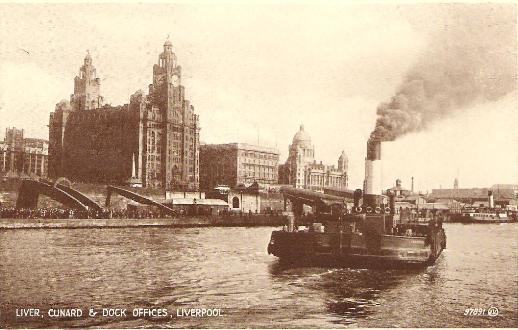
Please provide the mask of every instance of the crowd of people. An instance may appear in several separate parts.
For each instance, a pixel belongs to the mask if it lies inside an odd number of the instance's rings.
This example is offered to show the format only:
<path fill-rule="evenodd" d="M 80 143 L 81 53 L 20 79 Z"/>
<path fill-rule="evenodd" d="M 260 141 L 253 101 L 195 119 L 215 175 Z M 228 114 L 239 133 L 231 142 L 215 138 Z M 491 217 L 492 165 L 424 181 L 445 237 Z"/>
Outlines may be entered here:
<path fill-rule="evenodd" d="M 162 214 L 161 212 L 149 209 L 144 209 L 136 211 L 129 211 L 125 209 L 113 209 L 91 210 L 87 211 L 71 209 L 50 207 L 50 208 L 29 209 L 9 207 L 0 207 L 0 218 L 21 219 L 83 219 L 94 218 L 105 219 L 118 218 L 122 219 L 127 218 L 160 218 L 176 216 L 172 214 Z M 178 215 L 181 216 L 180 212 Z"/>
<path fill-rule="evenodd" d="M 93 219 L 136 219 L 159 218 L 173 218 L 196 215 L 215 215 L 211 210 L 197 209 L 195 213 L 183 208 L 173 210 L 170 212 L 164 212 L 156 208 L 120 209 L 110 208 L 112 209 L 93 210 L 85 211 L 65 208 L 47 207 L 35 209 L 8 207 L 0 207 L 0 219 Z M 234 216 L 251 216 L 258 213 L 227 210 L 220 210 L 217 214 L 221 216 L 229 217 Z M 267 210 L 265 214 L 272 215 L 280 215 L 282 212 L 275 210 Z"/>

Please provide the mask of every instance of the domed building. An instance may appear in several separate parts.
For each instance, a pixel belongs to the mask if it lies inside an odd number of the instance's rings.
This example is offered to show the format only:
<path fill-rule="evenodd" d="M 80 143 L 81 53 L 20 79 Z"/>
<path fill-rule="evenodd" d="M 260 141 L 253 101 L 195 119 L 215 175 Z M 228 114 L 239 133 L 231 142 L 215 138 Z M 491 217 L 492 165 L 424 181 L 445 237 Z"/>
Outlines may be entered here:
<path fill-rule="evenodd" d="M 310 136 L 304 129 L 302 124 L 299 130 L 294 136 L 292 142 L 289 146 L 289 155 L 285 164 L 279 167 L 279 183 L 291 185 L 296 188 L 316 190 L 321 192 L 325 188 L 331 187 L 338 188 L 346 188 L 348 181 L 347 173 L 348 165 L 348 159 L 343 151 L 338 161 L 338 167 L 331 165 L 325 165 L 321 162 L 317 163 L 315 159 L 315 149 Z"/>

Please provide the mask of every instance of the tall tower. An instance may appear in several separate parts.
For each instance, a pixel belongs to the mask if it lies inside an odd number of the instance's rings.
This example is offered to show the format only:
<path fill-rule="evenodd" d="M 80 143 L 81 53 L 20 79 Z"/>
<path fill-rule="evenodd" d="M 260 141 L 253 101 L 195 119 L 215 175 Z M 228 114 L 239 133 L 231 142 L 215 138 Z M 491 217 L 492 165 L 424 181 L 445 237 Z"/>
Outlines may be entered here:
<path fill-rule="evenodd" d="M 186 186 L 197 187 L 199 183 L 199 174 L 198 170 L 199 162 L 199 116 L 194 114 L 194 108 L 185 97 L 185 89 L 181 82 L 181 66 L 177 65 L 177 59 L 170 41 L 166 40 L 163 46 L 163 51 L 158 58 L 158 64 L 153 65 L 153 82 L 149 87 L 149 92 L 151 104 L 147 116 L 147 121 L 154 121 L 154 124 L 147 125 L 145 136 L 151 136 L 151 143 L 156 136 L 156 146 L 151 145 L 148 152 L 155 159 L 160 159 L 158 165 L 160 172 L 153 175 L 166 189 L 185 189 Z"/>
<path fill-rule="evenodd" d="M 292 143 L 289 147 L 289 154 L 287 163 L 289 164 L 289 172 L 290 174 L 289 183 L 296 188 L 305 188 L 305 166 L 314 162 L 314 147 L 312 144 L 310 135 L 304 130 L 304 126 L 300 124 L 300 128 L 293 138 Z"/>
<path fill-rule="evenodd" d="M 79 74 L 74 80 L 74 92 L 70 98 L 70 102 L 72 111 L 79 110 L 84 110 L 100 108 L 104 99 L 100 94 L 100 79 L 97 77 L 95 68 L 92 64 L 92 59 L 88 51 L 88 53 L 84 59 L 84 64 L 80 67 Z"/>
<path fill-rule="evenodd" d="M 10 172 L 16 173 L 20 173 L 23 169 L 23 163 L 24 141 L 24 130 L 13 127 L 14 128 L 6 128 L 6 132 L 4 140 L 8 148 L 7 152 L 10 156 L 9 163 Z"/>
<path fill-rule="evenodd" d="M 454 181 L 454 189 L 458 189 L 459 187 L 459 185 L 458 178 L 455 178 Z"/>
<path fill-rule="evenodd" d="M 347 188 L 348 184 L 348 158 L 344 151 L 343 150 L 338 160 L 338 171 L 342 172 L 341 181 L 341 187 L 343 188 Z"/>
<path fill-rule="evenodd" d="M 344 151 L 343 150 L 338 160 L 338 170 L 342 172 L 347 172 L 348 170 L 348 158 Z"/>
<path fill-rule="evenodd" d="M 153 83 L 150 92 L 152 103 L 152 111 L 157 111 L 157 118 L 159 118 L 161 131 L 160 138 L 157 142 L 160 146 L 161 152 L 160 175 L 162 179 L 162 184 L 167 187 L 183 179 L 182 167 L 179 163 L 179 159 L 183 154 L 180 144 L 171 140 L 178 138 L 178 134 L 173 134 L 173 128 L 175 132 L 181 131 L 177 125 L 182 125 L 178 104 L 183 97 L 183 86 L 180 86 L 181 72 L 181 67 L 177 66 L 177 59 L 175 54 L 172 50 L 172 43 L 167 39 L 163 46 L 163 52 L 159 54 L 158 63 L 153 66 Z"/>

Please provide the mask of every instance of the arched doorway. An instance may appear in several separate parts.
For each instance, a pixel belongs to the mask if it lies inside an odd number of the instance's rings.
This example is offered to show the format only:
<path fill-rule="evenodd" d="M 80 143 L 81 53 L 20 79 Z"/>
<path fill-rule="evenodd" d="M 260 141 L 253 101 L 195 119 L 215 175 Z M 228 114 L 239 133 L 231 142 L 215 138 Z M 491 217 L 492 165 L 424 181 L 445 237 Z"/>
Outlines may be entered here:
<path fill-rule="evenodd" d="M 238 197 L 236 196 L 232 198 L 232 208 L 236 209 L 240 208 L 240 202 Z"/>

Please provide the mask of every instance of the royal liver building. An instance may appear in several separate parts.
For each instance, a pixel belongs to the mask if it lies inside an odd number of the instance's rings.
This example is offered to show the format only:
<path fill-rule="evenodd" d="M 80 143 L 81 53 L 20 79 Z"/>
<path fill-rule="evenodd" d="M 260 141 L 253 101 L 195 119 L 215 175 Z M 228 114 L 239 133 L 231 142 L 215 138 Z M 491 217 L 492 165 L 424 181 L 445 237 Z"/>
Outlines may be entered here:
<path fill-rule="evenodd" d="M 182 72 L 173 49 L 172 43 L 168 40 L 158 58 L 158 64 L 153 65 L 153 82 L 149 86 L 148 95 L 139 90 L 131 96 L 129 104 L 114 107 L 102 104 L 103 99 L 100 93 L 100 82 L 90 55 L 86 56 L 77 76 L 74 81 L 74 92 L 68 101 L 61 101 L 50 115 L 49 128 L 49 175 L 54 178 L 65 177 L 75 181 L 140 185 L 173 189 L 199 189 L 199 116 L 194 113 L 194 108 L 185 97 L 185 89 L 181 82 Z"/>

